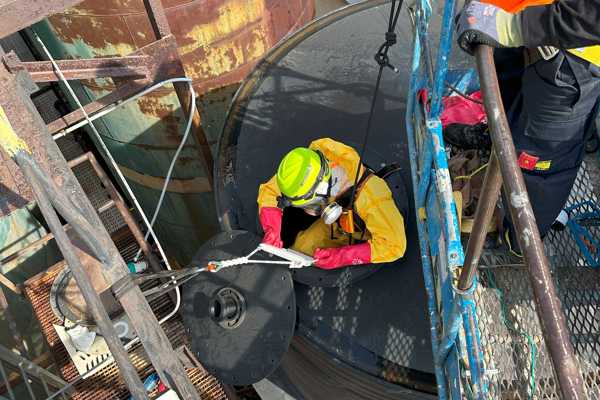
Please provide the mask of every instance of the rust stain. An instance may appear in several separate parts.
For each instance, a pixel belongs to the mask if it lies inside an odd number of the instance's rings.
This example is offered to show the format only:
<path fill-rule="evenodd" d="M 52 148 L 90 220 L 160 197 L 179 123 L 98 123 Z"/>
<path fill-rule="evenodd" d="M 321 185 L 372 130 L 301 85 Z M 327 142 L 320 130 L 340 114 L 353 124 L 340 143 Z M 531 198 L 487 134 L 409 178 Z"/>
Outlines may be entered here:
<path fill-rule="evenodd" d="M 186 72 L 194 81 L 195 86 L 199 89 L 207 90 L 240 81 L 263 54 L 293 28 L 297 28 L 311 19 L 314 12 L 314 0 L 163 0 L 163 5 L 173 33 L 177 40 Z M 72 46 L 66 50 L 73 56 L 87 56 L 80 53 L 87 45 L 92 56 L 126 55 L 155 39 L 142 0 L 86 0 L 70 10 L 50 17 L 50 22 L 60 40 Z M 112 90 L 111 86 L 105 84 L 105 90 Z"/>
<path fill-rule="evenodd" d="M 184 66 L 188 75 L 195 81 L 200 81 L 217 77 L 235 70 L 247 63 L 252 62 L 260 58 L 266 51 L 270 47 L 265 32 L 261 26 L 256 26 L 243 37 L 236 37 L 208 46 L 202 46 L 195 49 L 193 53 L 183 56 Z"/>
<path fill-rule="evenodd" d="M 161 103 L 158 99 L 154 98 L 141 98 L 138 102 L 141 111 L 145 114 L 161 119 L 169 116 L 173 114 L 174 108 L 174 104 L 167 104 Z"/>
<path fill-rule="evenodd" d="M 143 97 L 138 100 L 137 103 L 141 112 L 146 115 L 157 118 L 164 127 L 164 135 L 161 136 L 166 142 L 178 145 L 181 140 L 180 126 L 179 119 L 175 113 L 175 107 L 174 103 L 166 103 L 155 97 Z"/>
<path fill-rule="evenodd" d="M 57 14 L 49 18 L 50 23 L 57 35 L 65 44 L 78 45 L 76 48 L 80 48 L 82 43 L 88 47 L 93 57 L 128 55 L 137 48 L 122 17 L 85 16 Z M 77 54 L 71 54 L 73 57 Z"/>
<path fill-rule="evenodd" d="M 65 12 L 65 13 L 82 15 L 115 15 L 129 13 L 144 13 L 144 6 L 142 0 L 103 0 L 99 1 L 95 0 L 86 0 Z M 178 3 L 183 3 L 182 1 L 178 1 Z"/>
<path fill-rule="evenodd" d="M 258 21 L 264 17 L 264 2 L 261 0 L 235 0 L 231 1 L 226 1 L 210 13 L 210 19 L 200 23 L 196 20 L 191 24 L 186 32 L 182 32 L 185 40 L 179 44 L 181 54 L 185 54 L 193 50 L 199 46 L 206 46 L 222 39 L 233 35 L 237 32 L 245 27 Z"/>

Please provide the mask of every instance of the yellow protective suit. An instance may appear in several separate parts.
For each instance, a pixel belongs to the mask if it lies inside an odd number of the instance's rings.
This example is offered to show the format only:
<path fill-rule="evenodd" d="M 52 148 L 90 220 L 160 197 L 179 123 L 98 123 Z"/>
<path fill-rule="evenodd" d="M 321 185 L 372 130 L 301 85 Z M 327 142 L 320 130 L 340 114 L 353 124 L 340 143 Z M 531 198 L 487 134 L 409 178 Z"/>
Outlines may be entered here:
<path fill-rule="evenodd" d="M 370 244 L 371 252 L 371 262 L 378 263 L 395 261 L 404 255 L 406 248 L 406 238 L 403 217 L 395 205 L 390 189 L 384 180 L 372 174 L 361 186 L 357 193 L 354 206 L 354 210 L 365 223 L 366 231 L 364 235 L 360 232 L 354 233 L 354 238 L 358 240 L 362 238 Z M 348 235 L 343 232 L 337 222 L 333 224 L 333 236 L 331 226 L 326 225 L 320 218 L 307 229 L 298 234 L 292 248 L 308 255 L 312 256 L 316 248 L 340 247 L 348 244 Z M 354 180 L 359 159 L 359 155 L 353 148 L 329 138 L 314 140 L 309 146 L 310 149 L 321 151 L 329 161 L 331 167 L 340 166 L 346 173 L 347 179 Z M 275 175 L 270 180 L 259 187 L 258 202 L 259 210 L 263 207 L 277 207 L 277 199 L 281 194 L 276 181 Z M 361 166 L 361 175 L 365 167 Z"/>

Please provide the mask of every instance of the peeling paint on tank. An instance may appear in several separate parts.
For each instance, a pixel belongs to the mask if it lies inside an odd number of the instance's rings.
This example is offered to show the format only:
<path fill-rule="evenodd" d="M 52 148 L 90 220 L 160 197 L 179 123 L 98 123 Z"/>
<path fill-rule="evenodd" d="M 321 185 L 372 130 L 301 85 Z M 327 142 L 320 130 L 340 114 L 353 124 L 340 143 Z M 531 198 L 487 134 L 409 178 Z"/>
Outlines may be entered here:
<path fill-rule="evenodd" d="M 261 29 L 252 30 L 249 40 L 241 40 L 238 38 L 212 46 L 206 47 L 199 47 L 193 52 L 192 57 L 183 57 L 186 73 L 195 81 L 200 81 L 220 76 L 238 68 L 247 63 L 258 60 L 266 51 L 268 48 L 267 38 Z"/>
<path fill-rule="evenodd" d="M 206 46 L 212 44 L 230 36 L 240 30 L 244 29 L 248 26 L 261 20 L 264 12 L 264 2 L 261 0 L 236 0 L 224 4 L 218 7 L 213 11 L 206 14 L 216 17 L 209 21 L 195 21 L 196 25 L 183 35 L 179 41 L 179 46 L 180 54 L 184 55 L 194 50 L 199 46 Z"/>
<path fill-rule="evenodd" d="M 297 29 L 314 16 L 314 0 L 164 0 L 163 4 L 174 35 L 179 45 L 179 49 L 187 73 L 193 77 L 197 89 L 208 90 L 240 81 L 259 58 L 274 44 L 293 29 Z M 73 8 L 49 18 L 55 35 L 68 50 L 64 53 L 81 57 L 98 57 L 130 54 L 138 48 L 151 42 L 153 38 L 152 31 L 141 0 L 87 0 Z"/>
<path fill-rule="evenodd" d="M 121 18 L 80 15 L 61 15 L 60 14 L 49 17 L 50 26 L 66 47 L 70 44 L 76 47 L 80 51 L 85 48 L 87 49 L 86 54 L 82 57 L 96 57 L 126 55 L 135 51 L 136 47 L 132 39 L 125 21 Z M 78 53 L 75 54 L 82 56 Z"/>

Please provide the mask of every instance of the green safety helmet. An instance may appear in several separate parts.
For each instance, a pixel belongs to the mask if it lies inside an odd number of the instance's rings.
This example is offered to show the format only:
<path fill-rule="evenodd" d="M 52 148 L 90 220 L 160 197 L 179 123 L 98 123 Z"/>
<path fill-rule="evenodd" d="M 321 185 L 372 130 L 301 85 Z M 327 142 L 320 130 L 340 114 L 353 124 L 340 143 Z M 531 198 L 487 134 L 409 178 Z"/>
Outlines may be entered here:
<path fill-rule="evenodd" d="M 279 165 L 276 178 L 278 186 L 285 200 L 288 205 L 301 207 L 312 202 L 316 197 L 319 184 L 330 181 L 331 173 L 328 162 L 324 155 L 319 150 L 315 151 L 311 149 L 303 147 L 299 147 L 290 151 L 282 160 Z"/>

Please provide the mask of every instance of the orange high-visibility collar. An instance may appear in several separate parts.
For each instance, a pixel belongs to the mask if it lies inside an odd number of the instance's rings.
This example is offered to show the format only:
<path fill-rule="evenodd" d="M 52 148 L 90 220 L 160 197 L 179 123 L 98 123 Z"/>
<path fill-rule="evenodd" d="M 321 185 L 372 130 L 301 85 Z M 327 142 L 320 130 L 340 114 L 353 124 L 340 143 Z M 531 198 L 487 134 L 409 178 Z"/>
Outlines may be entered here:
<path fill-rule="evenodd" d="M 483 2 L 497 6 L 501 8 L 510 13 L 515 13 L 520 11 L 527 7 L 533 6 L 537 6 L 550 4 L 554 2 L 553 0 L 482 0 Z"/>

